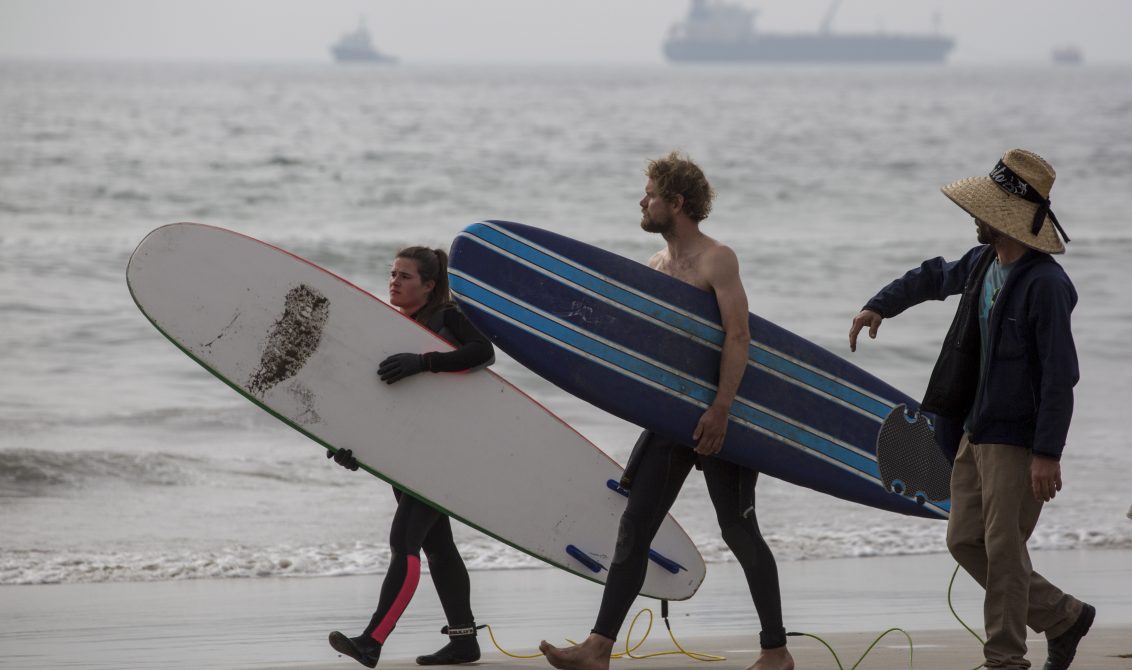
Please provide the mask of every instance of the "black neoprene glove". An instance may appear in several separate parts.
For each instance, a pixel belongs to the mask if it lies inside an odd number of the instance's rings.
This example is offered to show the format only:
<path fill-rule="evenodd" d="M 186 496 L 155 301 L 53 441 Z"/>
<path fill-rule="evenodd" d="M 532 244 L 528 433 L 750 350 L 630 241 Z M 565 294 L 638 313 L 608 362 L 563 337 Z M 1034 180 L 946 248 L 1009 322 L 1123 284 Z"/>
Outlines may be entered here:
<path fill-rule="evenodd" d="M 328 449 L 326 454 L 328 459 L 332 458 L 335 462 L 343 467 L 353 471 L 358 470 L 359 466 L 357 459 L 353 455 L 351 449 L 339 449 L 334 452 Z"/>
<path fill-rule="evenodd" d="M 389 356 L 379 364 L 378 373 L 380 379 L 388 384 L 392 384 L 407 377 L 420 373 L 423 369 L 423 356 L 419 354 L 401 353 Z"/>

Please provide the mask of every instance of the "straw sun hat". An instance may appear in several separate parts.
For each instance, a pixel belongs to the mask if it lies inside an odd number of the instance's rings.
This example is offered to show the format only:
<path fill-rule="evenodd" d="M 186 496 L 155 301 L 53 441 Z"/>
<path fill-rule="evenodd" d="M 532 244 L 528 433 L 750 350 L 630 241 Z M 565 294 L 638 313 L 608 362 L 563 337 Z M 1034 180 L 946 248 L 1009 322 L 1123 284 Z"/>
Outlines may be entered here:
<path fill-rule="evenodd" d="M 964 210 L 997 231 L 1031 248 L 1050 254 L 1064 253 L 1065 249 L 1062 239 L 1069 241 L 1050 208 L 1049 194 L 1056 176 L 1051 165 L 1035 153 L 1021 149 L 1008 150 L 989 175 L 964 179 L 942 187 L 942 192 Z"/>

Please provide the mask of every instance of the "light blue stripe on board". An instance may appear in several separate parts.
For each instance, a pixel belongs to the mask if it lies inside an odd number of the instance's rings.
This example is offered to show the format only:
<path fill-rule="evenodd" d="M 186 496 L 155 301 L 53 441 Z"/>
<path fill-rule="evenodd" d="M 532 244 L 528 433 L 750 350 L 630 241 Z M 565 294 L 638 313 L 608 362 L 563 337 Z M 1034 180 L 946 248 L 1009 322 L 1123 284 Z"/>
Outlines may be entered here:
<path fill-rule="evenodd" d="M 517 304 L 504 295 L 474 283 L 454 273 L 450 277 L 450 284 L 453 291 L 499 313 L 526 324 L 552 339 L 567 344 L 642 378 L 655 382 L 682 395 L 705 404 L 711 404 L 716 390 L 711 386 L 695 382 L 640 359 L 627 351 L 609 346 L 592 338 L 587 334 L 562 325 L 539 313 Z"/>
<path fill-rule="evenodd" d="M 599 276 L 578 268 L 533 247 L 511 234 L 481 223 L 469 226 L 464 233 L 473 236 L 489 247 L 493 246 L 508 252 L 576 285 L 587 289 L 617 303 L 717 346 L 722 346 L 723 331 L 682 314 L 668 307 L 621 288 Z M 749 348 L 748 357 L 758 364 L 780 373 L 796 381 L 863 410 L 883 421 L 890 412 L 893 406 L 877 400 L 753 344 Z"/>
<path fill-rule="evenodd" d="M 664 323 L 678 328 L 694 336 L 720 346 L 723 341 L 723 334 L 720 329 L 707 325 L 664 306 L 621 288 L 600 277 L 555 258 L 506 233 L 485 224 L 475 224 L 464 231 L 515 255 L 574 283 Z"/>
<path fill-rule="evenodd" d="M 481 286 L 453 272 L 450 278 L 452 291 L 492 313 L 505 316 L 531 327 L 544 339 L 561 342 L 607 363 L 617 371 L 652 382 L 681 396 L 704 405 L 710 404 L 716 394 L 714 388 L 672 373 L 637 357 L 628 352 L 595 340 L 587 334 L 562 325 L 528 308 L 513 302 L 509 297 Z M 874 479 L 879 480 L 879 469 L 874 460 L 747 404 L 734 403 L 731 413 L 736 418 L 761 428 L 785 440 L 795 443 L 822 454 Z"/>
<path fill-rule="evenodd" d="M 775 355 L 759 347 L 751 346 L 749 350 L 749 357 L 757 363 L 786 375 L 804 384 L 866 411 L 882 421 L 889 415 L 893 406 L 864 395 L 833 380 L 809 370 L 804 367 Z"/>

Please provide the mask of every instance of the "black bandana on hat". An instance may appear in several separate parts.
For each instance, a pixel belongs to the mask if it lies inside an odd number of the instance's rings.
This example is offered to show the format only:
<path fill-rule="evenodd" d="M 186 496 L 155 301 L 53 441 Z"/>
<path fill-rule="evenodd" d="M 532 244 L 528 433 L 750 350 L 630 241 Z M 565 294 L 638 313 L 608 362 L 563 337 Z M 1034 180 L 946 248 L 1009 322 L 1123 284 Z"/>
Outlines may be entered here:
<path fill-rule="evenodd" d="M 1000 160 L 988 176 L 999 188 L 1008 193 L 1019 197 L 1038 205 L 1031 226 L 1031 233 L 1037 236 L 1044 224 L 1047 215 L 1054 225 L 1057 231 L 1067 244 L 1070 240 L 1050 208 L 1051 202 L 1049 198 L 1043 196 L 1034 189 L 1026 181 L 1007 166 Z"/>

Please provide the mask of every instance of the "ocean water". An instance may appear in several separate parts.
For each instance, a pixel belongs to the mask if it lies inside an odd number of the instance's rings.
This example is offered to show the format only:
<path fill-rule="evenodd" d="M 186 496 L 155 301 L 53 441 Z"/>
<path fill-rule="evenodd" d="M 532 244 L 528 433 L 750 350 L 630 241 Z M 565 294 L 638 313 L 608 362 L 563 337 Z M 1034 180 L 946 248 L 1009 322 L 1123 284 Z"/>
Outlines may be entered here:
<path fill-rule="evenodd" d="M 446 67 L 348 68 L 319 66 L 61 64 L 0 62 L 0 584 L 313 576 L 381 572 L 388 562 L 386 536 L 395 503 L 387 485 L 327 462 L 321 449 L 223 386 L 160 336 L 134 307 L 123 279 L 130 252 L 149 230 L 165 223 L 190 220 L 231 228 L 294 251 L 383 297 L 385 273 L 397 247 L 420 243 L 446 247 L 463 225 L 496 217 L 546 227 L 643 261 L 662 244 L 637 226 L 646 159 L 680 148 L 700 162 L 719 194 L 705 230 L 736 249 L 752 310 L 854 361 L 914 396 L 921 393 L 956 303 L 926 304 L 884 324 L 877 338 L 848 353 L 848 322 L 873 291 L 929 256 L 957 257 L 975 242 L 972 222 L 937 191 L 947 181 L 987 172 L 1005 149 L 1022 145 L 1046 156 L 1059 171 L 1053 206 L 1073 240 L 1063 260 L 1082 297 L 1073 319 L 1083 374 L 1063 468 L 1067 487 L 1045 511 L 1031 545 L 1038 549 L 1132 548 L 1129 437 L 1132 252 L 1132 68 L 974 67 L 904 68 Z M 757 485 L 761 525 L 780 561 L 945 552 L 942 523 L 868 509 L 765 477 Z M 619 460 L 624 460 L 638 430 L 561 392 L 502 355 L 495 368 Z M 673 511 L 711 562 L 728 561 L 701 478 L 693 473 Z M 535 560 L 461 525 L 457 539 L 471 568 L 505 570 L 539 565 Z"/>

